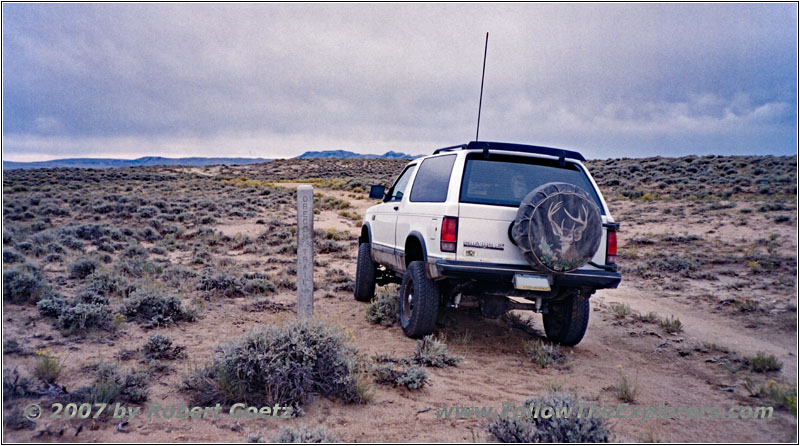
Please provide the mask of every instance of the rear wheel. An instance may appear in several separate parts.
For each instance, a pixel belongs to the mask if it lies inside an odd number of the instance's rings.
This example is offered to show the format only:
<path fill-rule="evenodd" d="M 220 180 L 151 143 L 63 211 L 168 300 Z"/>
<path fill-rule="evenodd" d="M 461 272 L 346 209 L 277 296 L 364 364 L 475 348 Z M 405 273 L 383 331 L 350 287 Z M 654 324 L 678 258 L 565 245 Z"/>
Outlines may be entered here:
<path fill-rule="evenodd" d="M 401 284 L 400 322 L 404 332 L 408 337 L 417 338 L 431 334 L 435 327 L 439 307 L 440 295 L 439 284 L 426 276 L 424 261 L 413 261 L 409 265 Z"/>
<path fill-rule="evenodd" d="M 543 323 L 547 338 L 553 342 L 567 346 L 573 346 L 578 344 L 584 336 L 588 325 L 590 310 L 590 306 L 588 296 L 578 294 L 570 296 L 563 300 L 550 304 L 547 313 L 543 315 Z"/>
<path fill-rule="evenodd" d="M 363 302 L 367 302 L 371 301 L 375 293 L 375 282 L 377 266 L 372 260 L 371 256 L 369 243 L 363 243 L 359 245 L 355 285 L 354 292 L 354 296 L 357 301 Z"/>

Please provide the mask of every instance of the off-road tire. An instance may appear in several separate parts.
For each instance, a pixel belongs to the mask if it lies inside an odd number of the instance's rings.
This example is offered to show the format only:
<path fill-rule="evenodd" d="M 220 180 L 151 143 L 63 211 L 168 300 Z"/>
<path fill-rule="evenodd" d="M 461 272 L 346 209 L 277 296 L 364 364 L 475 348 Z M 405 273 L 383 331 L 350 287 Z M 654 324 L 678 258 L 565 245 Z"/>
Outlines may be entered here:
<path fill-rule="evenodd" d="M 440 291 L 438 283 L 427 277 L 425 273 L 425 264 L 421 261 L 412 261 L 409 266 L 402 280 L 400 292 L 400 322 L 406 336 L 413 338 L 419 338 L 431 334 L 435 328 L 440 300 Z M 409 294 L 414 298 L 409 300 Z"/>
<path fill-rule="evenodd" d="M 590 310 L 590 305 L 588 296 L 580 295 L 573 295 L 561 301 L 550 304 L 548 312 L 543 315 L 543 323 L 547 338 L 552 342 L 567 346 L 573 346 L 578 344 L 584 336 L 588 325 Z"/>
<path fill-rule="evenodd" d="M 376 276 L 377 266 L 371 258 L 370 247 L 370 243 L 363 243 L 359 245 L 354 292 L 355 300 L 362 302 L 370 302 L 374 296 L 376 284 L 375 282 Z"/>

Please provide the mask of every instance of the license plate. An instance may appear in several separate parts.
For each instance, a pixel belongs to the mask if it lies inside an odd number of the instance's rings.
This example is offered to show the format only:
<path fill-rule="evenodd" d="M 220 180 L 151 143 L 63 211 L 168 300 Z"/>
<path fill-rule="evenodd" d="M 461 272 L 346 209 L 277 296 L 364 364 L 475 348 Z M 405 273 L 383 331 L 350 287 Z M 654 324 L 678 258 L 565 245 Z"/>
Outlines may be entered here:
<path fill-rule="evenodd" d="M 514 279 L 514 285 L 516 289 L 538 291 L 551 291 L 549 276 L 541 275 L 515 274 Z"/>

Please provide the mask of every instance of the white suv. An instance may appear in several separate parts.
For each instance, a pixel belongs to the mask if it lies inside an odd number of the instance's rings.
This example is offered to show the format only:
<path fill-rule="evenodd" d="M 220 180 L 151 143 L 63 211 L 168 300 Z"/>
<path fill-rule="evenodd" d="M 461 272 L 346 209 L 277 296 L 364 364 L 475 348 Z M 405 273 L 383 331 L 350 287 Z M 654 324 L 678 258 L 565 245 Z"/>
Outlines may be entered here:
<path fill-rule="evenodd" d="M 560 344 L 575 345 L 584 337 L 589 317 L 589 298 L 597 289 L 617 287 L 621 280 L 616 265 L 616 233 L 618 229 L 596 184 L 582 163 L 583 156 L 573 151 L 528 145 L 476 141 L 466 144 L 437 150 L 431 155 L 411 161 L 388 190 L 383 186 L 372 186 L 370 198 L 382 198 L 384 203 L 368 208 L 360 236 L 355 292 L 356 301 L 369 301 L 373 298 L 376 284 L 401 283 L 400 321 L 405 335 L 421 338 L 434 330 L 440 306 L 478 306 L 486 317 L 498 317 L 512 309 L 532 310 L 542 313 L 547 338 Z"/>

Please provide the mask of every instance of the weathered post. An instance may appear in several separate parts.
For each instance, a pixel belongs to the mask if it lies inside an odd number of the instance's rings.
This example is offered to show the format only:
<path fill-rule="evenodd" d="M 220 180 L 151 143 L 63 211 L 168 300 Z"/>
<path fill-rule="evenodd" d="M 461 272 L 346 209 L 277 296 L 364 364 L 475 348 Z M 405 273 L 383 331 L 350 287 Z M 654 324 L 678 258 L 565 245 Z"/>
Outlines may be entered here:
<path fill-rule="evenodd" d="M 313 276 L 314 263 L 313 258 L 313 186 L 299 186 L 297 190 L 297 209 L 298 213 L 297 230 L 297 311 L 298 319 L 304 320 L 313 317 L 313 291 L 314 287 Z"/>

